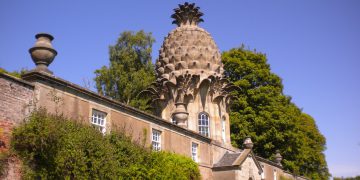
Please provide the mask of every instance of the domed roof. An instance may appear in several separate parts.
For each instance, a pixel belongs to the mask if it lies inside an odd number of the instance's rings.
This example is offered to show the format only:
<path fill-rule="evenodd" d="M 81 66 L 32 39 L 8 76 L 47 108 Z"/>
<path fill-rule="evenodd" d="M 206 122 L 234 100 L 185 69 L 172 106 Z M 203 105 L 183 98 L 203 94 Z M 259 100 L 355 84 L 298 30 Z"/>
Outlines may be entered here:
<path fill-rule="evenodd" d="M 159 57 L 156 63 L 156 69 L 158 78 L 170 79 L 174 76 L 189 74 L 204 76 L 221 76 L 223 70 L 222 67 L 220 52 L 210 34 L 202 28 L 198 27 L 197 24 L 203 20 L 201 19 L 202 13 L 198 11 L 200 9 L 192 4 L 185 3 L 184 5 L 179 5 L 179 8 L 175 9 L 175 14 L 171 15 L 175 19 L 173 23 L 178 25 L 178 27 L 171 31 L 165 39 L 159 53 Z"/>

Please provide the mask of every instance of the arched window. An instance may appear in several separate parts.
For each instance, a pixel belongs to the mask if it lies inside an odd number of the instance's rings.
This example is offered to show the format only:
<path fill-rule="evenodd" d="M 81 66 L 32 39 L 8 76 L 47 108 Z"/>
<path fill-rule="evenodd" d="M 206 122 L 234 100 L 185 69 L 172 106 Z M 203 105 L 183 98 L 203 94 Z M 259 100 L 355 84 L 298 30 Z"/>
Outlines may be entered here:
<path fill-rule="evenodd" d="M 199 115 L 198 119 L 198 123 L 199 133 L 207 137 L 209 137 L 209 117 L 207 113 L 203 112 L 202 111 Z"/>

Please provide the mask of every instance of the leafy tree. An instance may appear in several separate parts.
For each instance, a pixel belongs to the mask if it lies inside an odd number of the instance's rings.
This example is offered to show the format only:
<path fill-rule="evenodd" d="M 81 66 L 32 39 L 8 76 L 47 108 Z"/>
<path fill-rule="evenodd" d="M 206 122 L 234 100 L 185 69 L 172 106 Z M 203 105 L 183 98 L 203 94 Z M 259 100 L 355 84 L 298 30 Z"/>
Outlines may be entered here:
<path fill-rule="evenodd" d="M 12 150 L 22 159 L 25 165 L 23 169 L 24 175 L 23 179 L 146 179 L 200 179 L 200 173 L 197 165 L 191 158 L 176 154 L 165 152 L 153 152 L 142 144 L 132 141 L 132 138 L 123 132 L 111 132 L 110 134 L 104 135 L 94 128 L 90 126 L 81 124 L 74 120 L 68 119 L 62 116 L 49 114 L 43 109 L 33 112 L 28 121 L 15 128 L 11 143 Z"/>
<path fill-rule="evenodd" d="M 95 71 L 96 77 L 95 76 L 96 87 L 99 93 L 112 98 L 121 102 L 143 110 L 149 110 L 148 99 L 143 97 L 138 97 L 138 94 L 149 86 L 155 79 L 155 74 L 151 55 L 152 49 L 152 45 L 155 41 L 151 34 L 143 31 L 136 32 L 124 31 L 119 37 L 115 45 L 109 47 L 110 62 L 109 67 L 104 66 L 101 68 Z"/>
<path fill-rule="evenodd" d="M 297 174 L 308 176 L 312 179 L 328 179 L 329 175 L 323 151 L 325 150 L 325 139 L 318 129 L 313 118 L 300 110 L 296 105 L 291 102 L 291 97 L 283 95 L 283 87 L 281 79 L 275 74 L 271 72 L 270 67 L 264 54 L 247 50 L 241 47 L 223 53 L 222 56 L 226 76 L 231 82 L 240 87 L 240 91 L 234 92 L 235 99 L 231 108 L 230 118 L 231 126 L 231 136 L 233 145 L 240 148 L 244 138 L 249 135 L 253 140 L 255 144 L 254 149 L 255 153 L 263 157 L 271 159 L 276 150 L 280 150 L 284 159 L 282 163 L 285 168 Z"/>

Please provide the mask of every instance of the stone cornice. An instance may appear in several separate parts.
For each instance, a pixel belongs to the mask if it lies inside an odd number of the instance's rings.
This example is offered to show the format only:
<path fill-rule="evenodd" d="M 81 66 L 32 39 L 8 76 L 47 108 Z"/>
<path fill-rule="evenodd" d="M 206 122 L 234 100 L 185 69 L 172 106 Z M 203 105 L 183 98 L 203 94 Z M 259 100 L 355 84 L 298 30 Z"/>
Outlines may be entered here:
<path fill-rule="evenodd" d="M 34 85 L 33 84 L 18 78 L 7 74 L 5 73 L 0 73 L 0 77 L 3 77 L 4 78 L 15 82 L 26 86 L 33 89 L 34 87 Z"/>
<path fill-rule="evenodd" d="M 125 104 L 119 102 L 86 89 L 80 86 L 49 74 L 36 71 L 32 71 L 27 73 L 22 76 L 22 79 L 32 82 L 38 82 L 43 84 L 52 85 L 56 85 L 69 90 L 73 91 L 77 93 L 81 93 L 81 95 L 84 95 L 93 99 L 96 101 L 103 103 L 130 114 L 135 115 L 142 118 L 143 120 L 155 123 L 185 135 L 189 136 L 207 143 L 211 143 L 211 139 L 207 137 L 201 135 L 195 132 L 181 127 L 164 120 L 158 117 L 129 106 Z"/>
<path fill-rule="evenodd" d="M 230 145 L 225 145 L 225 146 L 221 143 L 215 140 L 212 140 L 211 143 L 212 145 L 217 146 L 230 151 L 235 152 L 240 152 L 243 150 L 234 147 Z"/>
<path fill-rule="evenodd" d="M 276 163 L 270 160 L 257 156 L 255 156 L 258 161 L 266 163 L 276 167 L 280 169 L 283 169 L 283 167 Z"/>

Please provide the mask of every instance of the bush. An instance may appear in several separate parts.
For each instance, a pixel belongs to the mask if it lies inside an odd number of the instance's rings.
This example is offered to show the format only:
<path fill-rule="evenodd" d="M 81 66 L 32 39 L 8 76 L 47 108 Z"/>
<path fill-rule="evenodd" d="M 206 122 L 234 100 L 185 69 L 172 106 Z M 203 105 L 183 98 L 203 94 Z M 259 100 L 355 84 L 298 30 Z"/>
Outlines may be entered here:
<path fill-rule="evenodd" d="M 0 152 L 0 177 L 2 177 L 5 173 L 5 172 L 7 169 L 8 162 L 9 156 L 10 155 L 6 152 Z"/>
<path fill-rule="evenodd" d="M 23 178 L 28 179 L 40 178 L 43 179 L 199 179 L 200 176 L 197 164 L 187 157 L 165 152 L 151 152 L 150 149 L 133 142 L 130 137 L 121 132 L 113 132 L 105 136 L 93 127 L 77 123 L 62 116 L 49 115 L 43 108 L 32 113 L 29 120 L 15 129 L 13 133 L 12 146 L 13 151 L 24 161 L 26 172 Z"/>
<path fill-rule="evenodd" d="M 197 164 L 192 160 L 186 157 L 179 155 L 167 152 L 153 152 L 152 155 L 151 162 L 153 162 L 152 166 L 151 171 L 148 172 L 148 177 L 152 177 L 149 179 L 200 179 L 200 174 L 198 170 Z"/>

